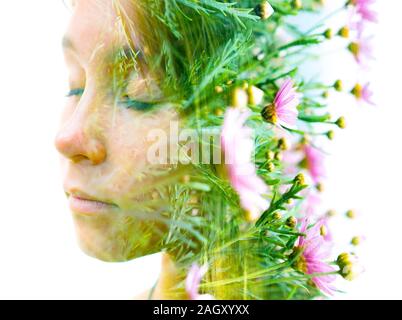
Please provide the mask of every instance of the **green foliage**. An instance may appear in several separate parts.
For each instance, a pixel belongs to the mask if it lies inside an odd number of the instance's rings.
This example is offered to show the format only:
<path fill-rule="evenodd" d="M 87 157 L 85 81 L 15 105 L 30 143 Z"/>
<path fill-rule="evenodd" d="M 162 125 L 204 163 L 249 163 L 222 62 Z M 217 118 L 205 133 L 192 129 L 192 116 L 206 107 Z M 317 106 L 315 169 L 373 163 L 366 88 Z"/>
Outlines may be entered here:
<path fill-rule="evenodd" d="M 301 11 L 294 7 L 293 1 L 269 1 L 275 11 L 274 15 L 264 22 L 252 10 L 261 1 L 169 0 L 165 1 L 141 0 L 142 9 L 145 13 L 146 37 L 151 45 L 150 65 L 163 66 L 164 73 L 161 79 L 161 86 L 172 101 L 180 105 L 179 110 L 187 126 L 198 129 L 222 125 L 223 117 L 216 111 L 229 105 L 232 90 L 245 84 L 256 86 L 264 92 L 264 103 L 272 102 L 282 80 L 290 76 L 296 80 L 304 96 L 299 108 L 299 118 L 302 128 L 283 128 L 292 134 L 298 146 L 302 147 L 303 143 L 299 137 L 319 135 L 314 130 L 314 123 L 328 124 L 331 117 L 321 96 L 313 94 L 330 88 L 320 82 L 307 82 L 300 70 L 300 65 L 309 59 L 315 59 L 310 52 L 312 47 L 320 45 L 325 39 L 323 35 L 306 33 L 288 22 L 288 16 L 295 16 Z M 249 106 L 252 113 L 248 125 L 255 130 L 255 159 L 258 173 L 270 187 L 270 206 L 255 223 L 248 221 L 239 205 L 239 199 L 219 167 L 211 165 L 193 165 L 189 181 L 178 183 L 170 190 L 169 197 L 171 201 L 167 223 L 169 231 L 163 245 L 174 256 L 185 272 L 194 260 L 200 264 L 207 262 L 210 270 L 200 288 L 220 299 L 299 299 L 312 298 L 320 294 L 310 280 L 314 276 L 299 272 L 294 267 L 294 261 L 298 258 L 293 251 L 296 241 L 302 234 L 286 225 L 286 218 L 291 216 L 300 217 L 304 214 L 301 206 L 307 185 L 293 181 L 285 171 L 286 165 L 280 157 L 284 151 L 278 145 L 278 137 L 273 127 L 265 122 L 260 115 L 263 105 Z M 319 1 L 303 0 L 303 11 L 313 14 L 319 9 Z M 282 32 L 286 32 L 290 39 L 284 40 Z M 274 154 L 275 158 L 267 158 L 267 152 Z"/>

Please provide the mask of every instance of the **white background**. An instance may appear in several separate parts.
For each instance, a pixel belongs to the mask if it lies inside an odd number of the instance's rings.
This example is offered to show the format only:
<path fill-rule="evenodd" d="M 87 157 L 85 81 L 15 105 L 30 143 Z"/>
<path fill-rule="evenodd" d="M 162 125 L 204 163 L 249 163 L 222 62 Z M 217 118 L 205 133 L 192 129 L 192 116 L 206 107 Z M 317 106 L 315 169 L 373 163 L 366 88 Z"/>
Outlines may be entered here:
<path fill-rule="evenodd" d="M 159 256 L 155 255 L 125 263 L 104 263 L 83 255 L 76 245 L 72 223 L 62 191 L 58 159 L 53 143 L 66 91 L 66 72 L 63 62 L 60 43 L 69 13 L 60 1 L 48 0 L 35 1 L 13 0 L 0 3 L 0 42 L 1 46 L 0 67 L 0 200 L 0 298 L 47 299 L 70 298 L 130 298 L 153 284 L 157 277 L 159 268 Z M 346 220 L 340 216 L 335 219 L 335 232 L 344 248 L 350 249 L 347 244 L 351 236 L 364 234 L 367 239 L 358 251 L 367 271 L 353 283 L 340 282 L 339 286 L 348 292 L 335 298 L 368 299 L 402 298 L 401 255 L 402 212 L 401 205 L 402 162 L 400 125 L 402 117 L 401 89 L 400 82 L 402 54 L 400 44 L 402 25 L 402 2 L 395 0 L 384 0 L 377 6 L 381 22 L 377 27 L 375 43 L 377 59 L 371 75 L 377 108 L 357 104 L 349 97 L 339 97 L 331 103 L 334 113 L 344 114 L 348 120 L 348 129 L 338 133 L 330 151 L 332 155 L 328 158 L 325 204 L 328 208 L 336 208 L 341 213 L 353 206 L 360 215 L 355 221 Z M 342 78 L 349 87 L 356 78 L 362 80 L 366 75 L 353 68 L 349 57 L 345 54 L 335 66 L 322 62 L 321 67 L 329 79 Z M 340 1 L 334 0 L 330 4 L 337 5 Z"/>

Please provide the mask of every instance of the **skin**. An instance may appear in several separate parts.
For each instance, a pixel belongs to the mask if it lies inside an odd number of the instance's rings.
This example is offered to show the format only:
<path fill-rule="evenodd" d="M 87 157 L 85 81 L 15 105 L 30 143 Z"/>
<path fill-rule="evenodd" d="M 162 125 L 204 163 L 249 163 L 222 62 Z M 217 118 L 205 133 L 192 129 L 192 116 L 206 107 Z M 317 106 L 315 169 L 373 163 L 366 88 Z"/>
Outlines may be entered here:
<path fill-rule="evenodd" d="M 166 225 L 160 220 L 162 209 L 166 204 L 162 200 L 165 190 L 161 185 L 166 184 L 172 178 L 170 173 L 164 178 L 156 178 L 151 172 L 157 169 L 166 171 L 170 168 L 166 165 L 149 164 L 147 160 L 147 150 L 153 142 L 146 138 L 153 129 L 168 133 L 170 123 L 177 120 L 177 113 L 172 106 L 167 105 L 150 112 L 146 112 L 124 107 L 115 102 L 120 98 L 112 89 L 112 74 L 116 67 L 114 55 L 130 44 L 121 34 L 121 29 L 111 0 L 83 0 L 74 2 L 72 16 L 63 41 L 65 59 L 69 74 L 70 90 L 84 89 L 82 94 L 74 94 L 67 98 L 55 144 L 61 155 L 64 190 L 69 200 L 79 244 L 83 251 L 89 255 L 105 261 L 125 261 L 161 250 L 159 243 L 166 229 Z M 143 66 L 141 73 L 134 76 L 135 72 L 128 72 L 126 93 L 135 98 L 139 96 L 159 97 L 161 93 L 151 74 L 147 73 L 147 67 Z M 129 13 L 129 1 L 121 1 Z M 131 38 L 132 43 L 137 47 L 144 46 Z M 136 26 L 133 20 L 134 30 Z"/>

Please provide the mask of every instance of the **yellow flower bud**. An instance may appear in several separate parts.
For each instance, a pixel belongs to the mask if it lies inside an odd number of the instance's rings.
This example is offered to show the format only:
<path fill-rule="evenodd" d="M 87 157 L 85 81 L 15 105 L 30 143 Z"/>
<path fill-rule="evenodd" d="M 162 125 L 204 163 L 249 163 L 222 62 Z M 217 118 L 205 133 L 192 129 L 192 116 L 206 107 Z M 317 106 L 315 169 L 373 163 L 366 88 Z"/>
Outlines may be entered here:
<path fill-rule="evenodd" d="M 216 116 L 222 116 L 223 114 L 223 110 L 220 108 L 216 108 L 214 113 L 215 113 Z"/>
<path fill-rule="evenodd" d="M 278 142 L 278 145 L 277 145 L 279 149 L 285 151 L 289 149 L 289 145 L 287 140 L 284 138 L 280 138 Z"/>
<path fill-rule="evenodd" d="M 324 191 L 324 185 L 321 183 L 317 183 L 316 186 L 317 191 L 322 192 Z"/>
<path fill-rule="evenodd" d="M 267 168 L 268 172 L 273 172 L 275 169 L 275 165 L 271 162 L 270 161 L 267 165 Z"/>
<path fill-rule="evenodd" d="M 338 127 L 342 129 L 346 128 L 346 124 L 345 119 L 344 117 L 340 117 L 335 123 Z"/>
<path fill-rule="evenodd" d="M 273 160 L 275 156 L 275 153 L 273 151 L 269 150 L 268 149 L 266 156 L 268 161 L 269 160 Z"/>
<path fill-rule="evenodd" d="M 361 245 L 360 244 L 361 242 L 361 238 L 358 236 L 353 237 L 351 240 L 351 244 L 355 246 Z"/>
<path fill-rule="evenodd" d="M 338 90 L 340 93 L 343 89 L 343 85 L 342 80 L 338 80 L 340 79 L 336 80 L 333 86 L 337 92 Z"/>
<path fill-rule="evenodd" d="M 285 223 L 287 227 L 288 225 L 288 227 L 294 229 L 297 224 L 297 219 L 294 217 L 292 216 L 288 218 L 287 219 Z"/>
<path fill-rule="evenodd" d="M 220 86 L 216 86 L 215 88 L 215 92 L 218 93 L 222 93 L 223 92 L 223 88 Z"/>
<path fill-rule="evenodd" d="M 357 83 L 351 91 L 351 92 L 357 99 L 361 99 L 363 94 L 363 88 L 361 84 Z"/>
<path fill-rule="evenodd" d="M 323 237 L 325 237 L 328 233 L 327 229 L 325 225 L 322 225 L 320 228 L 320 235 Z"/>
<path fill-rule="evenodd" d="M 334 133 L 335 135 L 334 131 L 331 130 L 327 132 L 326 135 L 329 140 L 333 140 L 334 138 Z"/>
<path fill-rule="evenodd" d="M 350 34 L 350 29 L 346 26 L 343 27 L 338 31 L 338 35 L 344 38 L 348 38 Z"/>
<path fill-rule="evenodd" d="M 360 52 L 360 47 L 359 43 L 355 42 L 351 42 L 348 46 L 349 47 L 347 47 L 350 52 L 356 57 L 358 57 Z"/>
<path fill-rule="evenodd" d="M 329 217 L 333 217 L 337 215 L 335 214 L 337 214 L 335 210 L 330 210 L 328 211 L 327 211 L 326 215 Z"/>
<path fill-rule="evenodd" d="M 256 14 L 257 15 L 263 20 L 265 20 L 269 18 L 274 12 L 274 10 L 268 1 L 263 1 L 255 7 L 254 10 Z"/>
<path fill-rule="evenodd" d="M 325 30 L 323 34 L 323 36 L 327 39 L 331 39 L 333 35 L 332 29 L 328 28 L 330 29 Z"/>
<path fill-rule="evenodd" d="M 243 109 L 247 107 L 248 103 L 248 96 L 245 90 L 240 88 L 236 88 L 233 92 L 232 94 L 232 98 L 231 105 L 236 108 L 240 108 Z"/>
<path fill-rule="evenodd" d="M 280 213 L 276 211 L 276 213 L 275 211 L 272 215 L 273 220 L 278 221 L 276 220 L 280 220 L 282 219 L 282 215 Z"/>
<path fill-rule="evenodd" d="M 298 185 L 303 186 L 305 185 L 305 178 L 303 174 L 301 173 L 299 173 L 294 179 L 293 183 Z"/>
<path fill-rule="evenodd" d="M 275 160 L 280 161 L 281 161 L 283 157 L 282 154 L 283 153 L 277 152 L 275 154 Z"/>
<path fill-rule="evenodd" d="M 351 210 L 348 210 L 345 215 L 349 218 L 352 219 L 356 218 L 356 214 L 355 211 Z"/>
<path fill-rule="evenodd" d="M 300 0 L 293 0 L 292 2 L 292 6 L 293 8 L 298 10 L 302 9 L 302 1 Z"/>
<path fill-rule="evenodd" d="M 264 91 L 255 86 L 249 86 L 248 91 L 247 89 L 249 101 L 250 106 L 251 105 L 258 105 L 262 103 L 264 95 Z"/>

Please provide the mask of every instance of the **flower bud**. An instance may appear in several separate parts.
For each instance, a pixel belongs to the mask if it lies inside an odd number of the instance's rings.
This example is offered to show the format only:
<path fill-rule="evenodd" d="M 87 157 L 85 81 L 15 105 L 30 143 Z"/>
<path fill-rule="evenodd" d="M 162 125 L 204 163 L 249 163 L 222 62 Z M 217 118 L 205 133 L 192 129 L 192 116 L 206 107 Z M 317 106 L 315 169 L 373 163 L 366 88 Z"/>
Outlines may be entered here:
<path fill-rule="evenodd" d="M 315 187 L 316 187 L 317 191 L 322 192 L 324 191 L 324 185 L 321 183 L 317 183 Z"/>
<path fill-rule="evenodd" d="M 223 114 L 223 110 L 220 108 L 216 108 L 214 112 L 215 115 L 218 116 L 222 116 Z"/>
<path fill-rule="evenodd" d="M 326 135 L 329 140 L 333 140 L 334 138 L 334 131 L 331 130 L 327 132 Z"/>
<path fill-rule="evenodd" d="M 274 158 L 275 156 L 275 160 L 280 161 L 283 159 L 282 153 L 278 152 L 276 152 Z"/>
<path fill-rule="evenodd" d="M 223 88 L 220 86 L 216 86 L 215 88 L 215 92 L 218 93 L 222 93 L 223 92 Z"/>
<path fill-rule="evenodd" d="M 297 221 L 295 217 L 291 216 L 292 217 L 288 217 L 285 223 L 288 227 L 293 229 L 297 225 Z"/>
<path fill-rule="evenodd" d="M 358 263 L 356 256 L 347 253 L 343 253 L 338 256 L 338 257 L 336 262 L 340 269 L 339 271 L 343 278 L 350 281 L 355 279 L 360 273 L 362 269 Z"/>
<path fill-rule="evenodd" d="M 252 105 L 258 105 L 262 103 L 264 95 L 264 91 L 255 86 L 249 86 L 247 92 L 248 92 L 249 104 Z"/>
<path fill-rule="evenodd" d="M 349 254 L 344 252 L 345 253 L 341 253 L 337 258 L 337 262 L 338 266 L 342 267 L 343 266 L 347 264 L 351 263 L 350 256 Z"/>
<path fill-rule="evenodd" d="M 356 218 L 356 214 L 355 211 L 351 210 L 348 210 L 345 215 L 350 219 L 352 219 Z"/>
<path fill-rule="evenodd" d="M 272 219 L 276 221 L 280 220 L 282 219 L 282 215 L 277 211 L 272 214 Z"/>
<path fill-rule="evenodd" d="M 269 150 L 268 150 L 266 154 L 267 161 L 268 160 L 274 160 L 275 154 L 273 151 Z"/>
<path fill-rule="evenodd" d="M 339 117 L 335 123 L 338 127 L 342 129 L 346 128 L 346 124 L 345 119 L 344 117 Z"/>
<path fill-rule="evenodd" d="M 359 43 L 355 42 L 351 42 L 348 46 L 349 47 L 347 47 L 350 52 L 356 57 L 358 57 L 360 53 L 360 47 Z"/>
<path fill-rule="evenodd" d="M 248 96 L 245 90 L 241 88 L 237 88 L 233 91 L 232 96 L 232 98 L 231 105 L 236 108 L 240 108 L 243 109 L 247 107 L 248 101 Z"/>
<path fill-rule="evenodd" d="M 275 165 L 271 162 L 270 161 L 267 165 L 267 171 L 269 172 L 273 172 L 275 169 Z"/>
<path fill-rule="evenodd" d="M 280 138 L 278 141 L 278 146 L 277 144 L 278 149 L 285 151 L 289 149 L 289 145 L 287 140 L 284 138 Z"/>
<path fill-rule="evenodd" d="M 357 246 L 361 244 L 361 237 L 357 236 L 353 237 L 351 240 L 351 244 L 355 246 Z"/>
<path fill-rule="evenodd" d="M 336 80 L 333 86 L 334 87 L 336 91 L 341 92 L 343 89 L 343 85 L 342 80 L 338 80 L 340 79 Z"/>
<path fill-rule="evenodd" d="M 268 1 L 262 1 L 261 3 L 257 5 L 254 9 L 256 15 L 257 15 L 263 20 L 265 20 L 269 18 L 274 12 L 274 10 Z"/>
<path fill-rule="evenodd" d="M 332 29 L 328 28 L 330 29 L 325 30 L 323 34 L 323 36 L 327 39 L 331 39 L 333 35 Z"/>
<path fill-rule="evenodd" d="M 362 84 L 361 86 L 358 82 L 353 88 L 351 91 L 351 92 L 356 98 L 357 99 L 361 99 L 363 94 L 363 89 Z"/>
<path fill-rule="evenodd" d="M 337 216 L 335 215 L 337 214 L 335 210 L 329 210 L 328 212 L 327 210 L 326 216 L 331 217 Z"/>
<path fill-rule="evenodd" d="M 350 29 L 346 26 L 342 27 L 338 32 L 338 34 L 340 37 L 347 38 L 348 38 L 350 33 Z"/>
<path fill-rule="evenodd" d="M 323 237 L 327 236 L 328 232 L 328 231 L 325 225 L 321 225 L 320 230 L 320 235 Z"/>
<path fill-rule="evenodd" d="M 295 9 L 300 10 L 302 7 L 302 1 L 300 0 L 292 0 L 292 7 Z"/>
<path fill-rule="evenodd" d="M 299 173 L 294 179 L 293 181 L 294 185 L 298 185 L 302 186 L 306 185 L 305 182 L 305 178 L 303 174 L 301 173 Z"/>

